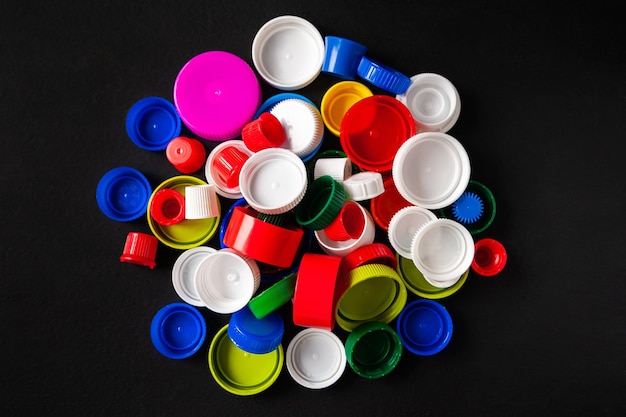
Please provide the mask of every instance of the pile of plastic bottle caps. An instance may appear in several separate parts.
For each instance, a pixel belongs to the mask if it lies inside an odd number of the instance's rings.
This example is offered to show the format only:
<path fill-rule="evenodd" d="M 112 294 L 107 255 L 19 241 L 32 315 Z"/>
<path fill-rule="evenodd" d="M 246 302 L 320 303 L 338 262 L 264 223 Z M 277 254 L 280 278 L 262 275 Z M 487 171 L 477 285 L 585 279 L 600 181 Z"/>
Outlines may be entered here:
<path fill-rule="evenodd" d="M 362 378 L 379 379 L 396 369 L 402 355 L 435 355 L 448 345 L 453 335 L 453 319 L 439 300 L 460 290 L 471 272 L 484 277 L 497 275 L 506 264 L 506 251 L 499 241 L 487 237 L 476 240 L 493 222 L 497 206 L 490 188 L 472 178 L 469 156 L 459 140 L 447 133 L 460 116 L 459 92 L 447 78 L 435 73 L 419 73 L 410 77 L 370 57 L 366 46 L 349 39 L 322 35 L 307 19 L 285 14 L 262 24 L 252 42 L 252 64 L 227 51 L 211 50 L 193 57 L 180 69 L 173 86 L 173 101 L 157 96 L 145 97 L 128 107 L 126 130 L 133 143 L 149 152 L 162 152 L 179 173 L 153 188 L 142 172 L 124 165 L 104 173 L 96 188 L 96 201 L 105 216 L 124 223 L 144 217 L 152 233 L 130 232 L 126 238 L 119 261 L 154 268 L 159 244 L 181 251 L 171 269 L 172 284 L 180 300 L 155 311 L 149 332 L 154 347 L 166 358 L 179 360 L 191 357 L 206 345 L 208 366 L 216 383 L 230 393 L 247 397 L 270 388 L 285 367 L 295 382 L 310 389 L 323 389 L 337 382 L 348 367 Z M 338 80 L 325 92 L 319 104 L 296 92 L 314 82 L 322 72 Z M 206 312 L 227 316 L 222 329 L 207 329 Z M 283 92 L 263 99 L 262 82 Z M 284 341 L 285 325 L 295 326 L 294 337 Z M 219 236 L 220 247 L 207 245 L 214 236 Z M 183 124 L 195 137 L 180 136 Z"/>

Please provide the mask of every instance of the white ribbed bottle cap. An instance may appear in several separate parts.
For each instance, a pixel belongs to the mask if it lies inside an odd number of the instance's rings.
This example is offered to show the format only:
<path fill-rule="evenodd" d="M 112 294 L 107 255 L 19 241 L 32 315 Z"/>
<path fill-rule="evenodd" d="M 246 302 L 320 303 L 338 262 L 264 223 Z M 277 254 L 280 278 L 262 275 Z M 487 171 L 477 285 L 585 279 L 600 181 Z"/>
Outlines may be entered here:
<path fill-rule="evenodd" d="M 344 180 L 343 185 L 346 192 L 353 201 L 361 201 L 368 200 L 380 195 L 385 191 L 383 178 L 381 172 L 363 171 L 350 176 Z"/>
<path fill-rule="evenodd" d="M 446 132 L 451 129 L 458 119 L 461 106 L 459 94 L 454 85 L 446 78 L 438 74 L 432 73 L 421 73 L 411 77 L 411 83 L 407 91 L 403 94 L 395 96 L 396 98 L 406 105 L 409 109 L 415 120 L 419 131 Z"/>
<path fill-rule="evenodd" d="M 282 214 L 294 208 L 303 198 L 307 188 L 308 180 L 306 168 L 303 161 L 295 154 L 287 149 L 277 148 L 269 148 L 254 153 L 244 164 L 241 170 L 239 184 L 243 196 L 250 206 L 261 213 L 270 214 Z"/>
<path fill-rule="evenodd" d="M 252 60 L 260 76 L 270 85 L 280 90 L 295 90 L 303 88 L 313 82 L 319 76 L 325 57 L 325 42 L 317 28 L 308 21 L 298 16 L 284 15 L 272 19 L 264 24 L 255 35 L 252 45 Z"/>
<path fill-rule="evenodd" d="M 220 143 L 211 150 L 207 158 L 205 166 L 205 176 L 208 184 L 213 184 L 216 188 L 216 192 L 223 197 L 235 200 L 242 198 L 240 186 L 232 187 L 228 187 L 222 180 L 219 175 L 216 165 L 216 159 L 225 148 L 232 146 L 238 150 L 250 156 L 254 153 L 245 146 L 242 140 L 236 139 L 228 140 Z"/>
<path fill-rule="evenodd" d="M 314 180 L 322 176 L 327 175 L 331 176 L 332 178 L 341 183 L 352 174 L 352 162 L 347 158 L 320 158 L 315 162 L 314 169 Z"/>
<path fill-rule="evenodd" d="M 414 205 L 430 209 L 437 209 L 445 207 L 457 200 L 467 187 L 470 179 L 470 162 L 467 152 L 458 140 L 448 134 L 439 132 L 422 132 L 410 138 L 400 146 L 394 158 L 392 169 L 392 175 L 395 186 L 402 197 Z"/>
<path fill-rule="evenodd" d="M 340 241 L 336 241 L 329 238 L 328 237 L 323 229 L 314 231 L 314 235 L 319 245 L 323 252 L 329 255 L 344 256 L 350 253 L 360 247 L 373 243 L 375 239 L 376 230 L 374 221 L 369 211 L 359 204 L 358 205 L 365 219 L 365 224 L 361 235 L 357 238 Z"/>
<path fill-rule="evenodd" d="M 216 249 L 205 246 L 198 246 L 184 251 L 178 257 L 173 265 L 172 274 L 172 283 L 175 290 L 179 297 L 188 304 L 198 307 L 205 306 L 201 299 L 197 295 L 194 282 L 197 267 L 205 257 L 217 251 Z"/>
<path fill-rule="evenodd" d="M 200 185 L 185 186 L 185 219 L 205 219 L 219 216 L 220 210 L 218 199 L 215 187 L 211 184 L 204 184 Z"/>
<path fill-rule="evenodd" d="M 288 372 L 295 381 L 306 388 L 315 389 L 321 389 L 330 386 L 340 379 L 344 372 L 347 362 L 345 348 L 339 337 L 329 330 L 314 328 L 306 328 L 295 335 L 287 347 L 285 361 Z"/>
<path fill-rule="evenodd" d="M 415 234 L 422 226 L 432 220 L 434 220 L 438 217 L 431 211 L 422 207 L 412 206 L 408 206 L 397 211 L 390 220 L 387 232 L 390 244 L 395 249 L 397 253 L 406 258 L 411 258 L 411 244 Z"/>
<path fill-rule="evenodd" d="M 225 314 L 233 313 L 244 307 L 250 300 L 259 287 L 260 283 L 260 270 L 255 260 L 240 254 L 229 248 L 223 248 L 207 256 L 201 261 L 196 270 L 194 282 L 197 295 L 207 308 L 215 312 Z"/>
<path fill-rule="evenodd" d="M 281 147 L 290 150 L 300 157 L 305 157 L 312 153 L 320 144 L 323 138 L 324 130 L 324 124 L 320 112 L 312 105 L 306 101 L 298 98 L 289 98 L 280 101 L 271 108 L 270 114 L 274 115 L 280 122 L 284 129 L 286 138 Z"/>
<path fill-rule="evenodd" d="M 469 230 L 459 223 L 450 219 L 440 218 L 429 222 L 424 225 L 416 232 L 411 245 L 411 258 L 419 271 L 431 281 L 445 282 L 459 278 L 464 272 L 470 268 L 474 255 L 474 242 Z"/>
<path fill-rule="evenodd" d="M 462 275 L 454 279 L 443 281 L 437 281 L 429 278 L 425 276 L 423 276 L 424 280 L 431 285 L 437 288 L 443 289 L 448 288 L 454 285 L 461 279 Z"/>

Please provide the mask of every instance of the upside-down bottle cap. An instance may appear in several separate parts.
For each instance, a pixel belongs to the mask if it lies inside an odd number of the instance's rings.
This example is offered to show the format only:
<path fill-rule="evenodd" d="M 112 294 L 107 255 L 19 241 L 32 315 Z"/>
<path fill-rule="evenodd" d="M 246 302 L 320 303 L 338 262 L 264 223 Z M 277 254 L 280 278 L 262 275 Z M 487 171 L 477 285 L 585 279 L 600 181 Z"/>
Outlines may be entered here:
<path fill-rule="evenodd" d="M 169 142 L 180 134 L 181 128 L 181 120 L 177 111 L 173 104 L 164 98 L 158 97 L 146 97 L 136 102 L 130 109 L 127 114 L 126 121 L 126 131 L 131 140 L 140 148 L 151 151 L 160 151 L 165 150 Z"/>
<path fill-rule="evenodd" d="M 284 331 L 284 322 L 282 316 L 277 312 L 271 313 L 260 319 L 254 316 L 247 305 L 233 314 L 230 319 L 227 332 L 232 342 L 241 349 L 247 352 L 255 354 L 263 354 L 271 352 L 278 348 L 282 340 Z"/>
<path fill-rule="evenodd" d="M 159 224 L 165 226 L 170 226 L 179 223 L 185 219 L 185 198 L 182 194 L 175 190 L 170 188 L 162 188 L 153 194 L 150 206 L 150 214 L 153 220 Z"/>
<path fill-rule="evenodd" d="M 421 356 L 428 356 L 436 354 L 445 348 L 449 343 L 451 339 L 453 331 L 453 325 L 451 317 L 446 308 L 437 301 L 425 299 L 419 299 L 411 302 L 406 305 L 398 317 L 396 323 L 396 330 L 405 348 L 414 354 Z"/>
<path fill-rule="evenodd" d="M 152 320 L 150 328 L 150 333 L 153 344 L 158 351 L 165 356 L 172 359 L 183 359 L 191 356 L 197 352 L 203 344 L 207 333 L 205 320 L 201 313 L 194 307 L 185 303 L 173 303 L 165 306 L 158 310 Z"/>

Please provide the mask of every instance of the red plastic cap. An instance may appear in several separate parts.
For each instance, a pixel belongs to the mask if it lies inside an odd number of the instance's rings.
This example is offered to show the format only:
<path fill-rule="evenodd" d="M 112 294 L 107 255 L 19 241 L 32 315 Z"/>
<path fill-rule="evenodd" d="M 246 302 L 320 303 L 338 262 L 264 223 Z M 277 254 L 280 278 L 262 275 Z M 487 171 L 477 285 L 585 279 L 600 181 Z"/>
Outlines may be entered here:
<path fill-rule="evenodd" d="M 475 254 L 471 266 L 474 271 L 480 275 L 485 276 L 493 276 L 502 271 L 507 261 L 507 254 L 503 245 L 497 240 L 490 238 L 485 238 L 475 242 Z"/>
<path fill-rule="evenodd" d="M 148 267 L 153 270 L 156 265 L 155 258 L 158 245 L 158 241 L 156 237 L 152 235 L 138 232 L 130 232 L 127 236 L 124 248 L 123 253 L 120 257 L 120 262 L 130 263 Z"/>
<path fill-rule="evenodd" d="M 370 210 L 375 223 L 385 231 L 388 230 L 389 223 L 394 214 L 401 209 L 412 205 L 399 192 L 396 187 L 392 177 L 388 177 L 383 183 L 385 192 L 371 199 L 370 204 Z"/>
<path fill-rule="evenodd" d="M 178 223 L 185 219 L 185 198 L 181 193 L 173 189 L 165 188 L 156 192 L 152 198 L 150 209 L 150 214 L 154 221 L 163 226 L 170 226 Z"/>
<path fill-rule="evenodd" d="M 236 188 L 239 184 L 239 175 L 243 165 L 250 156 L 233 146 L 225 146 L 219 153 L 215 155 L 214 163 L 214 167 L 219 177 L 228 188 Z"/>
<path fill-rule="evenodd" d="M 206 162 L 207 155 L 205 147 L 199 140 L 185 137 L 177 137 L 168 143 L 166 150 L 166 156 L 169 162 L 180 172 L 184 174 L 190 174 L 196 172 L 202 168 Z"/>
<path fill-rule="evenodd" d="M 276 116 L 269 112 L 262 112 L 258 118 L 248 123 L 242 130 L 242 139 L 247 148 L 253 152 L 257 152 L 263 149 L 274 147 L 280 147 L 286 139 L 286 133 L 280 121 Z"/>
<path fill-rule="evenodd" d="M 350 160 L 363 170 L 367 171 L 384 172 L 391 171 L 395 154 L 403 143 L 416 134 L 416 125 L 408 107 L 398 100 L 392 97 L 384 95 L 375 95 L 361 99 L 355 103 L 345 114 L 342 120 L 340 132 L 340 140 L 342 148 Z"/>
<path fill-rule="evenodd" d="M 329 239 L 336 241 L 343 241 L 351 239 L 357 239 L 362 233 L 365 226 L 365 219 L 360 208 L 356 202 L 350 200 L 345 202 L 337 216 L 329 225 L 324 228 L 324 232 Z"/>

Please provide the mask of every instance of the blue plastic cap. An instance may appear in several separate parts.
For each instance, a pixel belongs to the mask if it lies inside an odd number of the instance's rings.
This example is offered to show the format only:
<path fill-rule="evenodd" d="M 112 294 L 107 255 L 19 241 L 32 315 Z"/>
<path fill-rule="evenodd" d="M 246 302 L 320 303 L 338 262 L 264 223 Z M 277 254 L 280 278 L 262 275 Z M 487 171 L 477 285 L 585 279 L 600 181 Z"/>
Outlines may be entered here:
<path fill-rule="evenodd" d="M 271 352 L 277 349 L 281 343 L 284 332 L 284 322 L 281 315 L 276 311 L 269 314 L 261 319 L 256 318 L 248 306 L 232 314 L 228 326 L 227 332 L 229 337 L 233 343 L 242 350 L 250 353 L 259 354 L 263 354 Z"/>
<path fill-rule="evenodd" d="M 174 105 L 169 101 L 160 97 L 148 97 L 140 100 L 133 105 L 127 113 L 126 124 L 127 133 L 132 141 L 141 148 L 151 151 L 156 151 L 165 150 L 170 141 L 180 135 L 181 129 L 181 119 Z"/>
<path fill-rule="evenodd" d="M 325 36 L 325 59 L 323 63 L 321 71 L 347 80 L 354 80 L 357 74 L 357 69 L 364 55 L 367 51 L 367 47 L 357 42 L 344 38 L 333 36 Z"/>
<path fill-rule="evenodd" d="M 443 305 L 433 300 L 419 299 L 405 305 L 397 319 L 396 330 L 405 348 L 414 354 L 421 356 L 428 356 L 436 354 L 445 348 L 449 343 L 452 336 L 453 328 L 452 320 L 450 315 Z"/>
<path fill-rule="evenodd" d="M 135 220 L 146 213 L 148 201 L 152 192 L 152 188 L 148 180 L 141 172 L 136 169 L 128 167 L 118 167 L 110 170 L 101 178 L 97 186 L 96 193 L 96 198 L 98 205 L 103 213 L 110 218 L 114 220 L 123 222 Z"/>
<path fill-rule="evenodd" d="M 357 69 L 357 74 L 362 78 L 374 85 L 390 93 L 398 95 L 403 94 L 407 91 L 411 83 L 411 79 L 407 76 L 396 70 L 364 56 L 361 60 Z"/>
<path fill-rule="evenodd" d="M 204 318 L 196 308 L 186 303 L 172 303 L 161 308 L 154 316 L 151 324 L 150 333 L 153 345 L 163 355 L 172 359 L 183 359 L 191 356 L 198 351 L 204 342 L 206 337 L 206 323 Z"/>
<path fill-rule="evenodd" d="M 475 193 L 465 191 L 452 205 L 452 212 L 456 220 L 463 224 L 472 224 L 479 220 L 483 212 L 483 207 L 484 205 L 482 199 Z"/>

